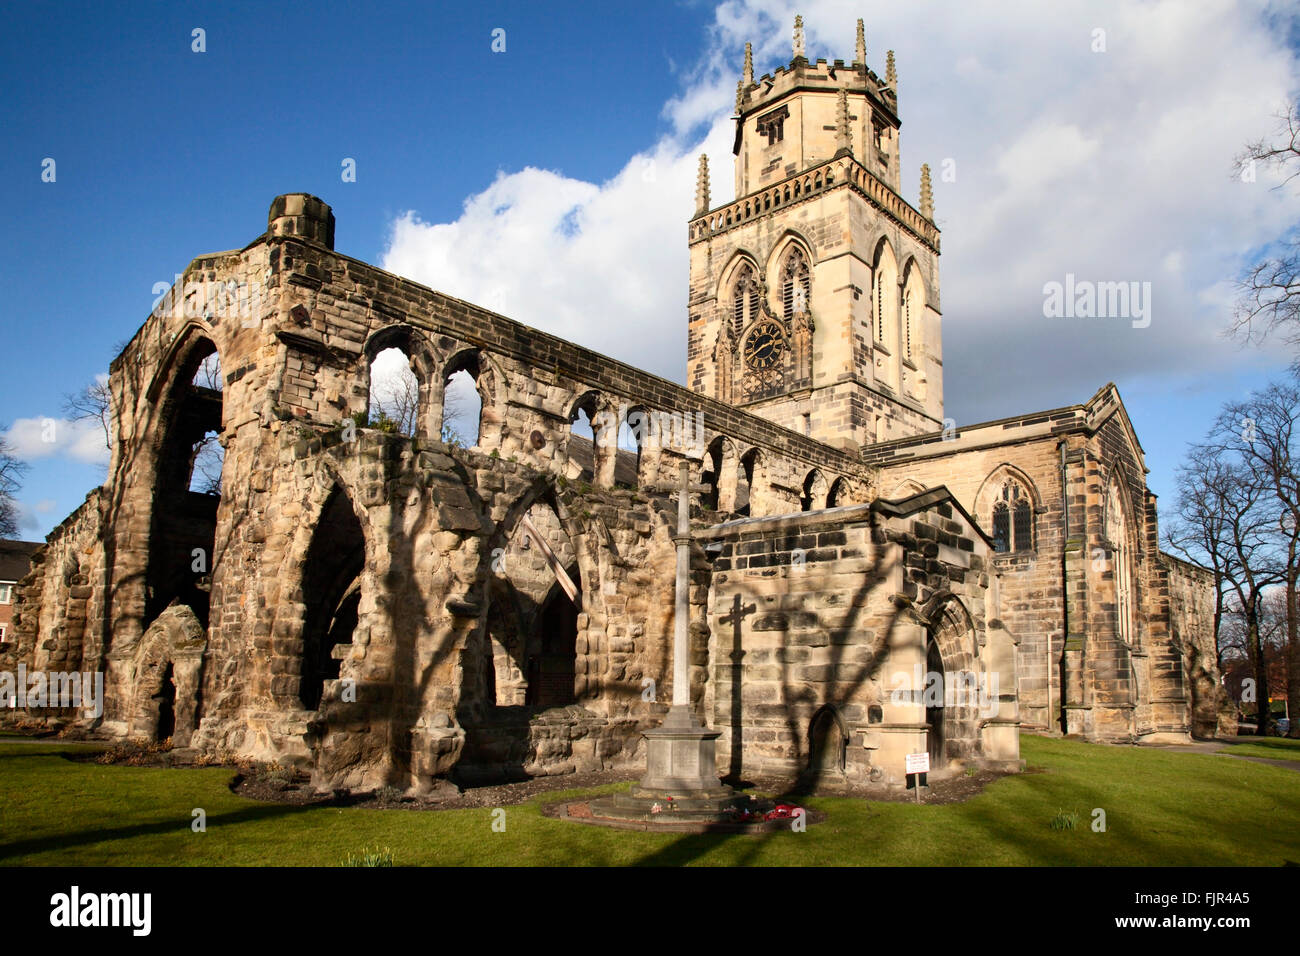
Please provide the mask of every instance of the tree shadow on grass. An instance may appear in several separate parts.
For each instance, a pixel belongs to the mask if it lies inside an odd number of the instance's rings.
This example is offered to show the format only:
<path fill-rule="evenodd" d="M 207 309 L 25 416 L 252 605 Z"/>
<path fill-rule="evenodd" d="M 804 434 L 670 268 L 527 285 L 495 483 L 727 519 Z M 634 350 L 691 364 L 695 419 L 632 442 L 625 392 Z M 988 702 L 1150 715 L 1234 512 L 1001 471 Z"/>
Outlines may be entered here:
<path fill-rule="evenodd" d="M 67 849 L 110 841 L 127 840 L 135 838 L 189 830 L 191 819 L 187 816 L 165 821 L 89 829 L 46 837 L 0 843 L 0 861 L 26 855 Z M 284 818 L 313 808 L 282 804 L 261 804 L 220 814 L 207 816 L 206 821 L 208 826 L 232 825 Z"/>

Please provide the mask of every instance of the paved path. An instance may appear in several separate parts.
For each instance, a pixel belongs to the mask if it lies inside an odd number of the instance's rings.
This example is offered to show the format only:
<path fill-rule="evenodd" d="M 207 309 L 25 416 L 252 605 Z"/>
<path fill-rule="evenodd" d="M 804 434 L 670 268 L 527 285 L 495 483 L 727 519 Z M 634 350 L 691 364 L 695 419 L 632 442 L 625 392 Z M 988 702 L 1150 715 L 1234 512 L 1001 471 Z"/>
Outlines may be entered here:
<path fill-rule="evenodd" d="M 1179 745 L 1164 745 L 1156 744 L 1142 745 L 1155 749 L 1178 752 L 1227 755 L 1236 759 L 1246 760 L 1300 772 L 1300 761 L 1269 758 L 1231 753 L 1234 747 L 1254 741 L 1248 740 L 1233 742 L 1223 740 L 1205 741 L 1195 741 L 1191 744 Z"/>

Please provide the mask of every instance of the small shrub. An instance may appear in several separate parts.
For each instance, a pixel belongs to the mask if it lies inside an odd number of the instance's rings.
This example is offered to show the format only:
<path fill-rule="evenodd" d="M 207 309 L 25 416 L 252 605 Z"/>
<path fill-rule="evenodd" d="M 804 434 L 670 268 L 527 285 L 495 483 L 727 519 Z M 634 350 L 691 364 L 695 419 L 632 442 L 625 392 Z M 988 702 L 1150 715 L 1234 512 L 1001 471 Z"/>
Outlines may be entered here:
<path fill-rule="evenodd" d="M 1058 810 L 1057 814 L 1054 816 L 1050 822 L 1051 829 L 1056 831 L 1071 830 L 1075 829 L 1079 821 L 1079 817 L 1078 812 Z"/>
<path fill-rule="evenodd" d="M 285 789 L 293 782 L 293 772 L 277 763 L 261 768 L 258 775 L 263 782 L 278 789 Z"/>
<path fill-rule="evenodd" d="M 364 847 L 359 855 L 348 854 L 344 861 L 343 866 L 348 867 L 393 867 L 393 854 L 390 848 L 386 847 L 381 849 L 377 847 L 373 850 Z"/>
<path fill-rule="evenodd" d="M 131 756 L 133 751 L 127 747 L 119 744 L 111 747 L 101 753 L 95 757 L 95 762 L 104 765 L 108 765 L 127 760 Z"/>
<path fill-rule="evenodd" d="M 386 434 L 393 434 L 398 432 L 399 423 L 381 411 L 375 419 L 368 426 Z"/>
<path fill-rule="evenodd" d="M 387 803 L 398 802 L 402 799 L 403 792 L 400 788 L 390 785 L 386 785 L 379 788 L 375 791 L 375 796 L 379 801 Z"/>

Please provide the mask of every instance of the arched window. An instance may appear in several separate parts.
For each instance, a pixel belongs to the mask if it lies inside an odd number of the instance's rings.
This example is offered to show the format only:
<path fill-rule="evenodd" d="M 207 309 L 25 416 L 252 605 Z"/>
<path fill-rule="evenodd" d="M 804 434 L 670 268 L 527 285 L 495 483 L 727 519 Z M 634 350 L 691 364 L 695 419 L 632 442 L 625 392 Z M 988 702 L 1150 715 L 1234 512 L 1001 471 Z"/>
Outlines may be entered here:
<path fill-rule="evenodd" d="M 479 439 L 482 399 L 472 374 L 464 368 L 448 376 L 444 389 L 444 400 L 440 439 L 445 443 L 469 447 L 477 446 Z"/>
<path fill-rule="evenodd" d="M 1004 482 L 993 505 L 992 514 L 993 537 L 996 551 L 1001 552 L 1030 550 L 1034 547 L 1033 538 L 1034 532 L 1032 503 L 1028 494 L 1018 482 L 1008 480 Z"/>
<path fill-rule="evenodd" d="M 483 427 L 483 407 L 490 394 L 484 383 L 489 374 L 481 354 L 475 350 L 468 350 L 458 353 L 443 369 L 443 399 L 439 439 L 445 443 L 469 448 L 478 447 L 484 443 Z M 489 444 L 497 439 L 498 435 L 488 435 Z"/>
<path fill-rule="evenodd" d="M 209 592 L 205 582 L 216 562 L 216 525 L 222 485 L 223 450 L 218 438 L 224 425 L 223 380 L 214 342 L 194 328 L 177 349 L 154 398 L 159 410 L 154 442 L 154 475 L 144 615 L 147 622 L 154 620 L 174 598 L 189 606 L 205 628 L 207 624 Z"/>
<path fill-rule="evenodd" d="M 377 352 L 370 365 L 370 387 L 368 413 L 370 426 L 413 437 L 417 433 L 420 399 L 420 381 L 412 369 L 409 355 L 399 346 L 394 345 Z"/>
<path fill-rule="evenodd" d="M 904 357 L 915 363 L 922 353 L 922 318 L 926 306 L 925 289 L 914 259 L 908 265 L 904 283 L 902 303 L 903 314 L 902 318 L 903 352 Z"/>
<path fill-rule="evenodd" d="M 805 479 L 800 503 L 802 511 L 818 510 L 826 506 L 827 488 L 826 480 L 816 468 L 808 473 Z"/>
<path fill-rule="evenodd" d="M 897 388 L 899 368 L 899 310 L 900 304 L 897 263 L 892 250 L 887 242 L 882 242 L 878 253 L 873 277 L 874 291 L 874 339 L 888 352 L 888 356 L 877 356 L 876 380 L 892 388 Z"/>
<path fill-rule="evenodd" d="M 738 270 L 732 293 L 732 323 L 733 337 L 738 339 L 745 327 L 757 317 L 758 309 L 758 288 L 753 269 L 749 264 L 744 264 Z"/>
<path fill-rule="evenodd" d="M 810 291 L 810 269 L 805 255 L 800 247 L 792 246 L 785 258 L 781 273 L 781 286 L 783 318 L 788 322 L 792 321 L 795 314 L 809 311 Z"/>
<path fill-rule="evenodd" d="M 1128 526 L 1121 496 L 1121 484 L 1112 480 L 1107 498 L 1105 522 L 1106 536 L 1111 547 L 1112 571 L 1115 593 L 1116 636 L 1126 644 L 1131 645 L 1135 634 L 1134 609 L 1134 576 L 1133 559 Z"/>

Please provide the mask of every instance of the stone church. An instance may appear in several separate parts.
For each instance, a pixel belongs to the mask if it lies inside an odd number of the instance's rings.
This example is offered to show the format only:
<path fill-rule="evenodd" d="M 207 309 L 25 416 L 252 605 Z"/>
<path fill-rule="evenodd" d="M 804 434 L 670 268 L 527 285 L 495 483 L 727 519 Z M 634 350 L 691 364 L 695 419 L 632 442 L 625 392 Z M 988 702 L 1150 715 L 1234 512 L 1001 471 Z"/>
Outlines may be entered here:
<path fill-rule="evenodd" d="M 682 461 L 690 471 L 690 695 L 699 719 L 719 732 L 719 774 L 813 774 L 822 783 L 901 785 L 906 754 L 928 752 L 938 774 L 975 766 L 1017 769 L 1021 729 L 1107 741 L 1176 740 L 1216 731 L 1218 692 L 1209 575 L 1161 552 L 1142 448 L 1113 384 L 1079 404 L 960 428 L 944 417 L 938 229 L 926 166 L 916 208 L 901 198 L 899 89 L 892 52 L 883 78 L 867 66 L 861 23 L 853 62 L 807 60 L 799 21 L 790 63 L 756 79 L 748 50 L 735 104 L 735 200 L 713 205 L 704 157 L 688 234 L 690 264 L 685 388 L 336 252 L 331 208 L 310 194 L 277 196 L 265 231 L 242 248 L 196 257 L 111 366 L 113 452 L 107 480 L 49 536 L 20 588 L 15 641 L 3 646 L 0 669 L 104 672 L 103 714 L 49 709 L 32 714 L 108 737 L 161 741 L 214 757 L 275 761 L 309 771 L 319 788 L 397 786 L 417 794 L 439 784 L 637 767 L 671 696 L 677 482 Z M 419 385 L 412 433 L 369 418 L 371 364 L 383 350 L 401 349 Z M 447 383 L 468 377 L 480 403 L 476 433 L 445 441 Z M 195 481 L 198 450 L 215 441 L 224 452 L 218 483 Z"/>

